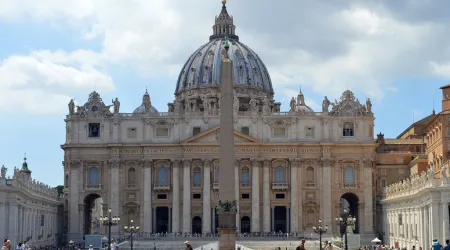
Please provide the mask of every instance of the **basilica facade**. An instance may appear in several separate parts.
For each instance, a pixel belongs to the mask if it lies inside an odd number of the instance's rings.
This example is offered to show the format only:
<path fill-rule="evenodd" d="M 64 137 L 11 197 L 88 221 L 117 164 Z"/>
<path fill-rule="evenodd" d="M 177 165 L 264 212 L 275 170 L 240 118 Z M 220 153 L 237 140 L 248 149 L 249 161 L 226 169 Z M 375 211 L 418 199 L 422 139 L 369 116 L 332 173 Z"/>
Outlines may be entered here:
<path fill-rule="evenodd" d="M 64 230 L 70 240 L 81 241 L 82 235 L 92 233 L 93 208 L 100 198 L 104 215 L 110 208 L 113 216 L 121 216 L 121 226 L 113 227 L 113 236 L 122 234 L 121 228 L 132 220 L 141 227 L 141 232 L 156 233 L 160 232 L 217 233 L 218 218 L 215 207 L 218 200 L 220 168 L 234 168 L 235 196 L 238 206 L 237 226 L 239 232 L 310 232 L 319 219 L 329 226 L 329 234 L 339 234 L 340 230 L 333 221 L 346 207 L 357 219 L 354 233 L 370 236 L 374 235 L 374 174 L 376 153 L 373 135 L 374 116 L 370 99 L 361 103 L 350 90 L 344 90 L 339 100 L 331 101 L 324 97 L 321 111 L 315 111 L 306 105 L 303 93 L 299 92 L 297 97 L 293 97 L 287 110 L 281 112 L 281 104 L 275 101 L 271 78 L 263 62 L 255 52 L 239 40 L 233 18 L 228 14 L 225 3 L 215 21 L 209 42 L 197 49 L 186 62 L 180 73 L 175 89 L 175 99 L 169 103 L 167 112 L 158 111 L 152 104 L 150 94 L 146 91 L 142 99 L 142 104 L 131 113 L 121 112 L 119 99 L 113 100 L 112 105 L 107 105 L 96 91 L 92 92 L 84 105 L 76 106 L 73 100 L 69 103 L 69 113 L 66 117 L 66 142 L 61 146 L 64 151 L 64 213 Z M 219 160 L 221 59 L 225 54 L 224 41 L 229 41 L 229 56 L 233 63 L 234 95 L 234 119 L 235 165 L 222 167 Z"/>

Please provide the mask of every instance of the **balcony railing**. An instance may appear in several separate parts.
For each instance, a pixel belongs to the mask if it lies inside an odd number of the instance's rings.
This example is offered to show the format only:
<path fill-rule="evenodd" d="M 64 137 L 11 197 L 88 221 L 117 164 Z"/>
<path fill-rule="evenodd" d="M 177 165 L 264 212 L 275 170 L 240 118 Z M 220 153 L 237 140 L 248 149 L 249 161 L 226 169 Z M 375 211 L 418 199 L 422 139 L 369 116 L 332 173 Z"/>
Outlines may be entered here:
<path fill-rule="evenodd" d="M 249 187 L 252 186 L 248 183 L 241 183 L 241 187 Z"/>
<path fill-rule="evenodd" d="M 158 191 L 166 191 L 170 190 L 170 185 L 168 184 L 155 184 L 153 188 L 153 190 Z"/>
<path fill-rule="evenodd" d="M 214 190 L 218 190 L 219 188 L 219 183 L 213 183 L 213 188 Z"/>
<path fill-rule="evenodd" d="M 101 190 L 102 186 L 103 185 L 98 184 L 94 185 L 90 184 L 89 185 L 85 185 L 85 189 L 88 190 Z"/>
<path fill-rule="evenodd" d="M 133 189 L 137 188 L 137 185 L 133 183 L 129 183 L 131 184 L 127 184 L 127 188 L 129 189 Z"/>
<path fill-rule="evenodd" d="M 273 183 L 272 185 L 272 189 L 275 190 L 285 190 L 289 188 L 289 184 L 287 183 Z"/>
<path fill-rule="evenodd" d="M 341 184 L 340 187 L 343 188 L 348 189 L 357 188 L 360 186 L 357 184 Z"/>
<path fill-rule="evenodd" d="M 314 187 L 315 185 L 315 183 L 313 182 L 307 182 L 305 183 L 306 187 Z"/>

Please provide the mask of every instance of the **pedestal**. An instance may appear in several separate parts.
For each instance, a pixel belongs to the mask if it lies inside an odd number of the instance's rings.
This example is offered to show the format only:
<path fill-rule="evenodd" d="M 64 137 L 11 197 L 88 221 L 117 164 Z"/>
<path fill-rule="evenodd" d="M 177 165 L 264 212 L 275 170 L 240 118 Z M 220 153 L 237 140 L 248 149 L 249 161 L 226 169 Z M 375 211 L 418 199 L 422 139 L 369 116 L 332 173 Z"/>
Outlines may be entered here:
<path fill-rule="evenodd" d="M 218 229 L 219 233 L 219 250 L 235 250 L 236 248 L 236 213 L 234 212 L 222 212 L 218 214 L 219 218 L 219 225 Z"/>

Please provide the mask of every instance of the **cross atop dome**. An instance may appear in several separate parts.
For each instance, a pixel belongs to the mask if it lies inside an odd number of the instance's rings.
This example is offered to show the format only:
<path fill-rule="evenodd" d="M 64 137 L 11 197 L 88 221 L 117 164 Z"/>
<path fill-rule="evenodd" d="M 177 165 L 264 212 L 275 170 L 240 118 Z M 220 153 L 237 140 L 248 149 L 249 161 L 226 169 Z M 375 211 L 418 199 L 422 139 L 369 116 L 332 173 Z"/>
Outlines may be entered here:
<path fill-rule="evenodd" d="M 213 27 L 213 34 L 214 35 L 210 36 L 210 41 L 219 38 L 224 38 L 227 36 L 231 39 L 235 40 L 239 40 L 239 37 L 235 35 L 235 26 L 233 23 L 233 17 L 229 15 L 226 6 L 227 1 L 226 0 L 222 0 L 222 8 L 220 13 L 215 19 L 215 23 Z"/>

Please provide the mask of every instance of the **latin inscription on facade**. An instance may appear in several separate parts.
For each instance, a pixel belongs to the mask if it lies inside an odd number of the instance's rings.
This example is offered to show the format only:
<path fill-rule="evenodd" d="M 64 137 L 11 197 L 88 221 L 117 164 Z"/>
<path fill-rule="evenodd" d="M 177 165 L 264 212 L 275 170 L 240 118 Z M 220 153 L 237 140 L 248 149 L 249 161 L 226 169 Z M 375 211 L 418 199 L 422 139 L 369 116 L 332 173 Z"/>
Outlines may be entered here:
<path fill-rule="evenodd" d="M 219 147 L 209 147 L 207 148 L 156 148 L 134 149 L 112 149 L 111 152 L 113 154 L 132 155 L 163 154 L 198 153 L 219 153 Z M 235 153 L 301 153 L 305 154 L 310 153 L 329 153 L 331 149 L 313 148 L 235 148 Z"/>

